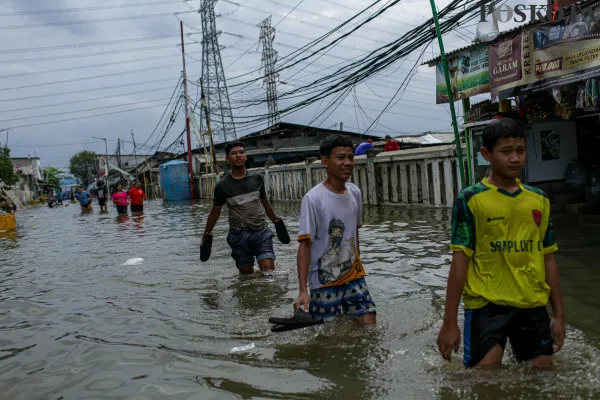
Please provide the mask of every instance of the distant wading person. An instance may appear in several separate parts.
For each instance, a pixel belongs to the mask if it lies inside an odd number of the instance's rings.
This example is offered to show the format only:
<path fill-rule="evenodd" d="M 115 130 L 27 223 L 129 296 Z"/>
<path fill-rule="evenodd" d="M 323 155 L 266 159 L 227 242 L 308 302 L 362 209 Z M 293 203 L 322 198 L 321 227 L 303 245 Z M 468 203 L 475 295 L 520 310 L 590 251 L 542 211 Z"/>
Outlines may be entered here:
<path fill-rule="evenodd" d="M 102 181 L 98 181 L 97 184 L 98 189 L 97 190 L 97 194 L 98 202 L 100 209 L 100 213 L 104 213 L 108 212 L 107 205 L 107 191 L 105 187 L 104 186 L 104 182 Z"/>
<path fill-rule="evenodd" d="M 128 211 L 127 209 L 128 201 L 128 197 L 127 193 L 123 189 L 122 184 L 117 184 L 117 191 L 113 194 L 112 199 L 113 204 L 116 206 L 119 215 L 127 215 Z"/>
<path fill-rule="evenodd" d="M 146 195 L 143 188 L 141 187 L 141 183 L 139 180 L 135 182 L 135 186 L 129 190 L 129 197 L 131 206 L 131 210 L 132 214 L 137 213 L 135 214 L 143 213 L 144 201 L 146 199 Z"/>
<path fill-rule="evenodd" d="M 451 249 L 453 256 L 448 279 L 444 317 L 437 343 L 439 351 L 445 359 L 450 360 L 452 351 L 458 351 L 461 333 L 457 323 L 458 306 L 462 295 L 465 312 L 464 341 L 464 363 L 467 368 L 496 368 L 500 366 L 508 338 L 517 361 L 532 361 L 534 366 L 544 368 L 551 367 L 554 353 L 562 348 L 565 335 L 565 323 L 558 271 L 554 254 L 557 250 L 550 212 L 550 202 L 544 191 L 522 184 L 518 178 L 526 159 L 526 147 L 525 134 L 516 120 L 505 118 L 488 123 L 483 132 L 481 154 L 490 164 L 491 174 L 480 182 L 461 191 L 455 202 L 452 221 Z M 553 317 L 551 322 L 547 310 L 548 301 L 552 306 Z"/>
<path fill-rule="evenodd" d="M 80 187 L 80 188 L 77 189 L 78 197 L 77 197 L 79 201 L 81 207 L 81 211 L 85 213 L 93 210 L 92 203 L 92 198 L 89 192 Z"/>
<path fill-rule="evenodd" d="M 214 204 L 208 217 L 201 244 L 201 260 L 205 262 L 210 254 L 210 246 L 212 242 L 212 231 L 218 219 L 223 205 L 227 204 L 229 212 L 229 232 L 226 240 L 232 250 L 231 254 L 241 275 L 253 273 L 254 259 L 258 262 L 259 268 L 264 271 L 275 269 L 275 256 L 272 240 L 273 234 L 269 228 L 265 217 L 268 216 L 271 221 L 275 223 L 278 236 L 283 243 L 289 243 L 289 237 L 282 220 L 277 217 L 274 210 L 266 197 L 265 185 L 261 175 L 247 171 L 245 166 L 247 158 L 243 142 L 236 141 L 226 145 L 225 150 L 227 160 L 231 167 L 231 173 L 226 174 L 216 185 L 214 195 Z"/>

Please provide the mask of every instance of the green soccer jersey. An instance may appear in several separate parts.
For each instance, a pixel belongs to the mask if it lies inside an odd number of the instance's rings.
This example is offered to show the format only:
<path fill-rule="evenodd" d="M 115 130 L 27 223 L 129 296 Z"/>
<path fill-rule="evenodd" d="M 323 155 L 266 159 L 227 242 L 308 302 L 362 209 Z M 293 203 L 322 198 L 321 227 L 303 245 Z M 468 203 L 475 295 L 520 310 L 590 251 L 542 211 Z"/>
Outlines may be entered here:
<path fill-rule="evenodd" d="M 491 184 L 484 178 L 481 182 L 462 190 L 456 200 L 453 212 L 451 250 L 464 252 L 470 259 L 463 295 L 465 309 L 476 309 L 484 306 L 489 302 L 500 305 L 529 308 L 547 305 L 550 289 L 545 280 L 544 255 L 557 251 L 550 215 L 550 203 L 548 197 L 541 190 L 519 183 L 519 188 L 515 193 L 510 193 Z"/>

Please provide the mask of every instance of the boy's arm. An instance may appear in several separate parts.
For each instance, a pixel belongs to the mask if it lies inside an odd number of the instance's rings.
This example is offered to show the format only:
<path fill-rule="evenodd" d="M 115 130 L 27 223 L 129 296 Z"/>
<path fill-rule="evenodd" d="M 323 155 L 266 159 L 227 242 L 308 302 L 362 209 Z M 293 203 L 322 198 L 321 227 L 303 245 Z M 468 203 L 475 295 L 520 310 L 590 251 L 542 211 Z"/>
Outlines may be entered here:
<path fill-rule="evenodd" d="M 278 219 L 274 210 L 272 206 L 266 197 L 265 198 L 261 198 L 261 202 L 264 208 L 267 215 L 272 222 L 276 222 Z"/>
<path fill-rule="evenodd" d="M 297 255 L 297 266 L 299 285 L 299 294 L 293 305 L 295 312 L 300 306 L 304 306 L 304 310 L 308 312 L 309 310 L 309 298 L 307 286 L 308 274 L 310 262 L 310 257 L 311 243 L 310 239 L 305 239 L 300 242 Z"/>
<path fill-rule="evenodd" d="M 437 342 L 440 353 L 444 359 L 450 361 L 453 348 L 456 353 L 459 349 L 460 339 L 460 331 L 457 320 L 458 309 L 462 293 L 466 280 L 467 270 L 470 258 L 463 251 L 454 251 L 447 285 L 446 296 L 446 300 L 442 327 L 439 334 Z"/>
<path fill-rule="evenodd" d="M 560 289 L 559 276 L 557 265 L 554 253 L 551 253 L 544 256 L 546 282 L 550 288 L 550 301 L 553 311 L 552 330 L 552 334 L 554 342 L 554 351 L 557 352 L 562 348 L 565 336 L 565 325 L 563 303 L 562 297 Z"/>
<path fill-rule="evenodd" d="M 213 205 L 208 217 L 203 237 L 208 233 L 212 233 L 212 231 L 217 222 L 220 215 L 221 209 L 223 207 L 219 206 Z"/>

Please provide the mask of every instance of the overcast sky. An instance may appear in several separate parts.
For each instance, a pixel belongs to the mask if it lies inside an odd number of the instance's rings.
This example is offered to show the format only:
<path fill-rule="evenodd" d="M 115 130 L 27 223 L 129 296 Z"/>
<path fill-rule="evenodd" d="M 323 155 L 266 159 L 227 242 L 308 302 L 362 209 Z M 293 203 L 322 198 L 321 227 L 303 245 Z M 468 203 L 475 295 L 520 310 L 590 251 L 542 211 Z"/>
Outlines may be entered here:
<path fill-rule="evenodd" d="M 104 142 L 90 138 L 94 136 L 107 138 L 109 154 L 116 148 L 118 138 L 125 140 L 123 153 L 133 152 L 131 130 L 138 144 L 145 143 L 165 108 L 181 74 L 179 20 L 185 21 L 188 79 L 195 81 L 201 76 L 201 20 L 197 11 L 200 1 L 164 0 L 0 0 L 0 130 L 9 128 L 9 145 L 13 156 L 38 155 L 44 165 L 67 167 L 70 156 L 83 149 L 104 153 Z M 274 47 L 282 57 L 338 25 L 367 3 L 359 0 L 304 0 L 298 6 L 299 0 L 235 0 L 240 6 L 222 0 L 217 3 L 217 28 L 223 32 L 218 40 L 229 86 L 259 75 L 261 56 L 257 45 L 260 21 L 272 14 L 273 25 L 290 13 L 278 26 Z M 429 0 L 404 0 L 383 16 L 377 19 L 309 66 L 308 61 L 281 75 L 278 90 L 283 91 L 308 82 L 332 71 L 331 67 L 396 39 L 430 16 Z M 381 118 L 373 134 L 412 134 L 427 131 L 451 131 L 448 106 L 435 106 L 435 69 L 424 66 L 418 69 L 401 101 Z M 379 113 L 394 93 L 417 58 L 416 53 L 402 64 L 395 65 L 383 74 L 356 88 L 356 97 L 364 111 L 357 112 L 358 106 L 351 95 L 330 117 L 313 124 L 326 128 L 343 121 L 345 129 L 361 133 Z M 232 105 L 265 95 L 263 85 L 258 82 L 240 91 L 230 89 Z M 444 38 L 448 50 L 466 46 L 474 36 L 474 27 L 467 27 Z M 320 114 L 318 103 L 283 118 L 285 122 L 307 124 Z M 173 142 L 185 127 L 182 111 L 159 148 L 164 148 Z M 233 110 L 236 116 L 267 113 L 266 104 L 241 111 Z M 236 128 L 239 137 L 260 129 L 242 125 Z M 436 43 L 426 50 L 423 61 L 433 58 L 438 52 Z M 139 153 L 149 152 L 156 143 L 157 133 Z M 82 7 L 95 9 L 64 12 L 48 12 Z M 199 95 L 192 84 L 189 93 L 193 100 Z M 437 2 L 439 9 L 448 4 L 445 0 Z M 0 132 L 0 141 L 4 144 L 6 132 Z M 280 109 L 292 103 L 288 101 L 279 103 Z M 182 145 L 176 144 L 172 149 L 183 151 Z"/>

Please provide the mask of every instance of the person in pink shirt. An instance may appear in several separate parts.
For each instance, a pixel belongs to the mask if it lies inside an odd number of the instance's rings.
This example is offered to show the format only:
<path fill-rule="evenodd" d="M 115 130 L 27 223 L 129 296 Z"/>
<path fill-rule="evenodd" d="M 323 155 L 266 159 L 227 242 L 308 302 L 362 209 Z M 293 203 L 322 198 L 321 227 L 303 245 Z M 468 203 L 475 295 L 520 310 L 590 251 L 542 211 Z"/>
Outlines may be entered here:
<path fill-rule="evenodd" d="M 127 208 L 128 204 L 128 193 L 123 190 L 123 186 L 119 183 L 117 186 L 117 191 L 113 194 L 112 199 L 114 205 L 115 203 L 119 215 L 126 215 L 128 212 Z"/>

